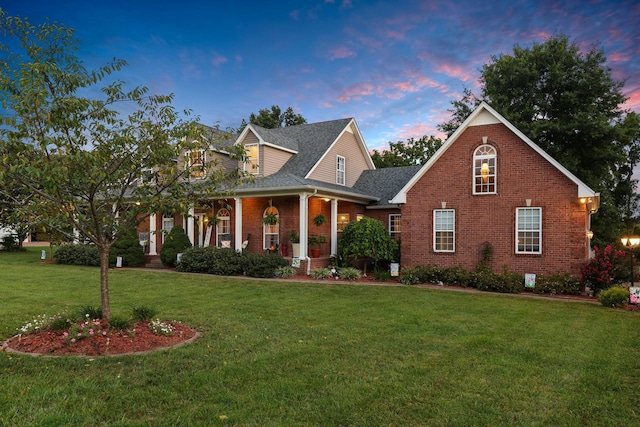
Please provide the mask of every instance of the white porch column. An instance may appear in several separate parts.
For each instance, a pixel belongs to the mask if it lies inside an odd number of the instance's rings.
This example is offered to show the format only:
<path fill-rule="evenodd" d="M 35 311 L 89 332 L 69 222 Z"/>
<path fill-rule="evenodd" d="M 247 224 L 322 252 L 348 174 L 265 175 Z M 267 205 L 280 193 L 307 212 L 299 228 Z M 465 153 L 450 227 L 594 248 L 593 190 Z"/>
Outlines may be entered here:
<path fill-rule="evenodd" d="M 330 222 L 331 232 L 330 230 L 331 235 L 330 240 L 331 238 L 331 255 L 337 255 L 337 243 L 338 238 L 337 227 L 338 202 L 338 200 L 334 198 L 335 199 L 331 199 L 331 205 Z"/>
<path fill-rule="evenodd" d="M 189 208 L 187 220 L 187 235 L 192 245 L 195 245 L 195 241 L 194 218 L 195 212 L 194 208 Z"/>
<path fill-rule="evenodd" d="M 156 238 L 157 238 L 156 231 L 156 226 L 157 218 L 156 214 L 151 214 L 149 217 L 150 222 L 149 231 L 149 242 L 150 250 L 149 255 L 157 255 Z"/>
<path fill-rule="evenodd" d="M 300 239 L 300 257 L 309 260 L 307 253 L 308 239 L 308 196 L 305 192 L 299 196 L 299 219 L 300 227 L 299 231 Z"/>
<path fill-rule="evenodd" d="M 242 250 L 243 239 L 242 220 L 242 199 L 236 196 L 235 201 L 235 232 L 234 230 L 235 238 L 235 250 L 238 251 Z"/>

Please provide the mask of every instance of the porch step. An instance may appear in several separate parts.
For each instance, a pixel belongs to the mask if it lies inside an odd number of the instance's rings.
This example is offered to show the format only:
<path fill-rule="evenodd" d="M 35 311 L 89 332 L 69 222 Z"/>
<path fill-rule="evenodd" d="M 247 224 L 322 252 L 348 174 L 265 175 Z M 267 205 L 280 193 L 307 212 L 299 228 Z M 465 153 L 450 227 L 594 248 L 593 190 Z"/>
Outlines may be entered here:
<path fill-rule="evenodd" d="M 152 256 L 146 255 L 145 258 L 145 262 L 144 266 L 145 268 L 158 269 L 164 269 L 165 267 L 162 263 L 159 256 Z"/>

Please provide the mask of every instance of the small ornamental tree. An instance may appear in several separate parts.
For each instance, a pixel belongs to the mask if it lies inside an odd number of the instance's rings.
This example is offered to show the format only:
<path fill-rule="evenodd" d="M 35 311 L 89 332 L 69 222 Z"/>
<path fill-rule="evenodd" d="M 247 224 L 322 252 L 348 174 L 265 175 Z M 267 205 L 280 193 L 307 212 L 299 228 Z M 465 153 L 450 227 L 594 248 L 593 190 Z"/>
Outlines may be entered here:
<path fill-rule="evenodd" d="M 594 248 L 594 257 L 583 267 L 581 279 L 584 284 L 597 294 L 601 291 L 608 288 L 622 280 L 625 261 L 627 257 L 625 252 L 615 249 L 613 245 L 607 245 L 603 250 L 596 246 Z"/>
<path fill-rule="evenodd" d="M 160 252 L 160 258 L 163 265 L 169 267 L 175 267 L 177 254 L 180 253 L 193 246 L 190 241 L 184 230 L 181 226 L 174 226 L 167 236 Z"/>
<path fill-rule="evenodd" d="M 216 156 L 206 156 L 202 179 L 189 180 L 192 171 L 175 161 L 187 152 L 215 150 L 231 137 L 228 133 L 202 126 L 187 111 L 182 112 L 172 107 L 173 95 L 151 94 L 146 87 L 129 87 L 112 75 L 127 64 L 119 59 L 90 71 L 77 54 L 80 44 L 73 34 L 73 29 L 57 23 L 30 24 L 26 19 L 9 16 L 0 8 L 0 95 L 0 181 L 21 189 L 22 194 L 31 195 L 28 213 L 51 232 L 62 233 L 69 241 L 78 238 L 94 244 L 99 249 L 101 270 L 100 281 L 102 316 L 107 321 L 111 316 L 108 282 L 109 251 L 113 244 L 130 230 L 134 230 L 153 212 L 184 212 L 199 200 L 217 198 L 244 180 L 242 168 L 227 169 L 215 166 Z M 232 159 L 246 161 L 246 154 L 241 144 L 224 147 Z"/>
<path fill-rule="evenodd" d="M 397 250 L 397 242 L 389 236 L 384 224 L 380 221 L 372 218 L 364 217 L 359 221 L 355 221 L 348 224 L 343 231 L 340 241 L 340 251 L 346 259 L 355 260 L 364 260 L 364 266 L 363 271 L 366 276 L 367 264 L 372 261 L 376 264 L 381 261 L 393 261 Z"/>

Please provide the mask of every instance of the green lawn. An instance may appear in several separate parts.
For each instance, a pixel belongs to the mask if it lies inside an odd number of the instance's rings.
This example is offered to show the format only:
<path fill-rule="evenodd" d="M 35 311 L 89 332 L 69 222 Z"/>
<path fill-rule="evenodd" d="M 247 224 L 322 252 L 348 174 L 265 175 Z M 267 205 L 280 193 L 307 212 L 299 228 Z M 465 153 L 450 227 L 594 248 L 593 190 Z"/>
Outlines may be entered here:
<path fill-rule="evenodd" d="M 148 305 L 159 309 L 161 319 L 183 321 L 201 332 L 203 337 L 191 345 L 143 356 L 124 356 L 112 358 L 43 358 L 0 353 L 0 426 L 40 425 L 117 426 L 239 425 L 244 426 L 422 426 L 568 425 L 577 426 L 603 426 L 640 425 L 639 393 L 640 381 L 640 315 L 589 304 L 488 294 L 471 294 L 423 288 L 281 282 L 148 271 L 113 270 L 109 279 L 113 314 L 128 315 L 133 306 Z M 40 264 L 40 248 L 24 254 L 0 253 L 0 339 L 6 339 L 34 315 L 99 304 L 99 269 Z"/>

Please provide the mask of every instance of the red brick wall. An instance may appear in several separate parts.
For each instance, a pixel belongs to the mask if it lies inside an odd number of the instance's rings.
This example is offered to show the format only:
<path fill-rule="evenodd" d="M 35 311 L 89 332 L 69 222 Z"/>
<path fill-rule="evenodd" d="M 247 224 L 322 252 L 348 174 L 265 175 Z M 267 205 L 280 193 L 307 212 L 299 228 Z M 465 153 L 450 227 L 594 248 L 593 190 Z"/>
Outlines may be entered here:
<path fill-rule="evenodd" d="M 581 266 L 588 258 L 588 241 L 586 237 L 588 218 L 585 207 L 579 204 L 576 185 L 502 124 L 469 127 L 425 174 L 407 194 L 407 202 L 402 209 L 402 266 L 435 264 L 441 267 L 461 266 L 467 269 L 474 269 L 481 258 L 481 252 L 485 242 L 493 246 L 492 269 L 500 273 L 505 266 L 518 273 L 552 273 L 564 271 L 578 274 Z M 515 207 L 526 207 L 526 199 L 531 199 L 531 207 L 542 207 L 542 255 L 515 255 Z M 485 195 L 473 195 L 473 152 L 482 142 L 482 136 L 488 136 L 488 142 L 497 149 L 497 194 Z M 455 209 L 455 253 L 436 253 L 433 249 L 433 209 L 442 209 L 441 202 L 446 202 L 446 209 Z"/>

